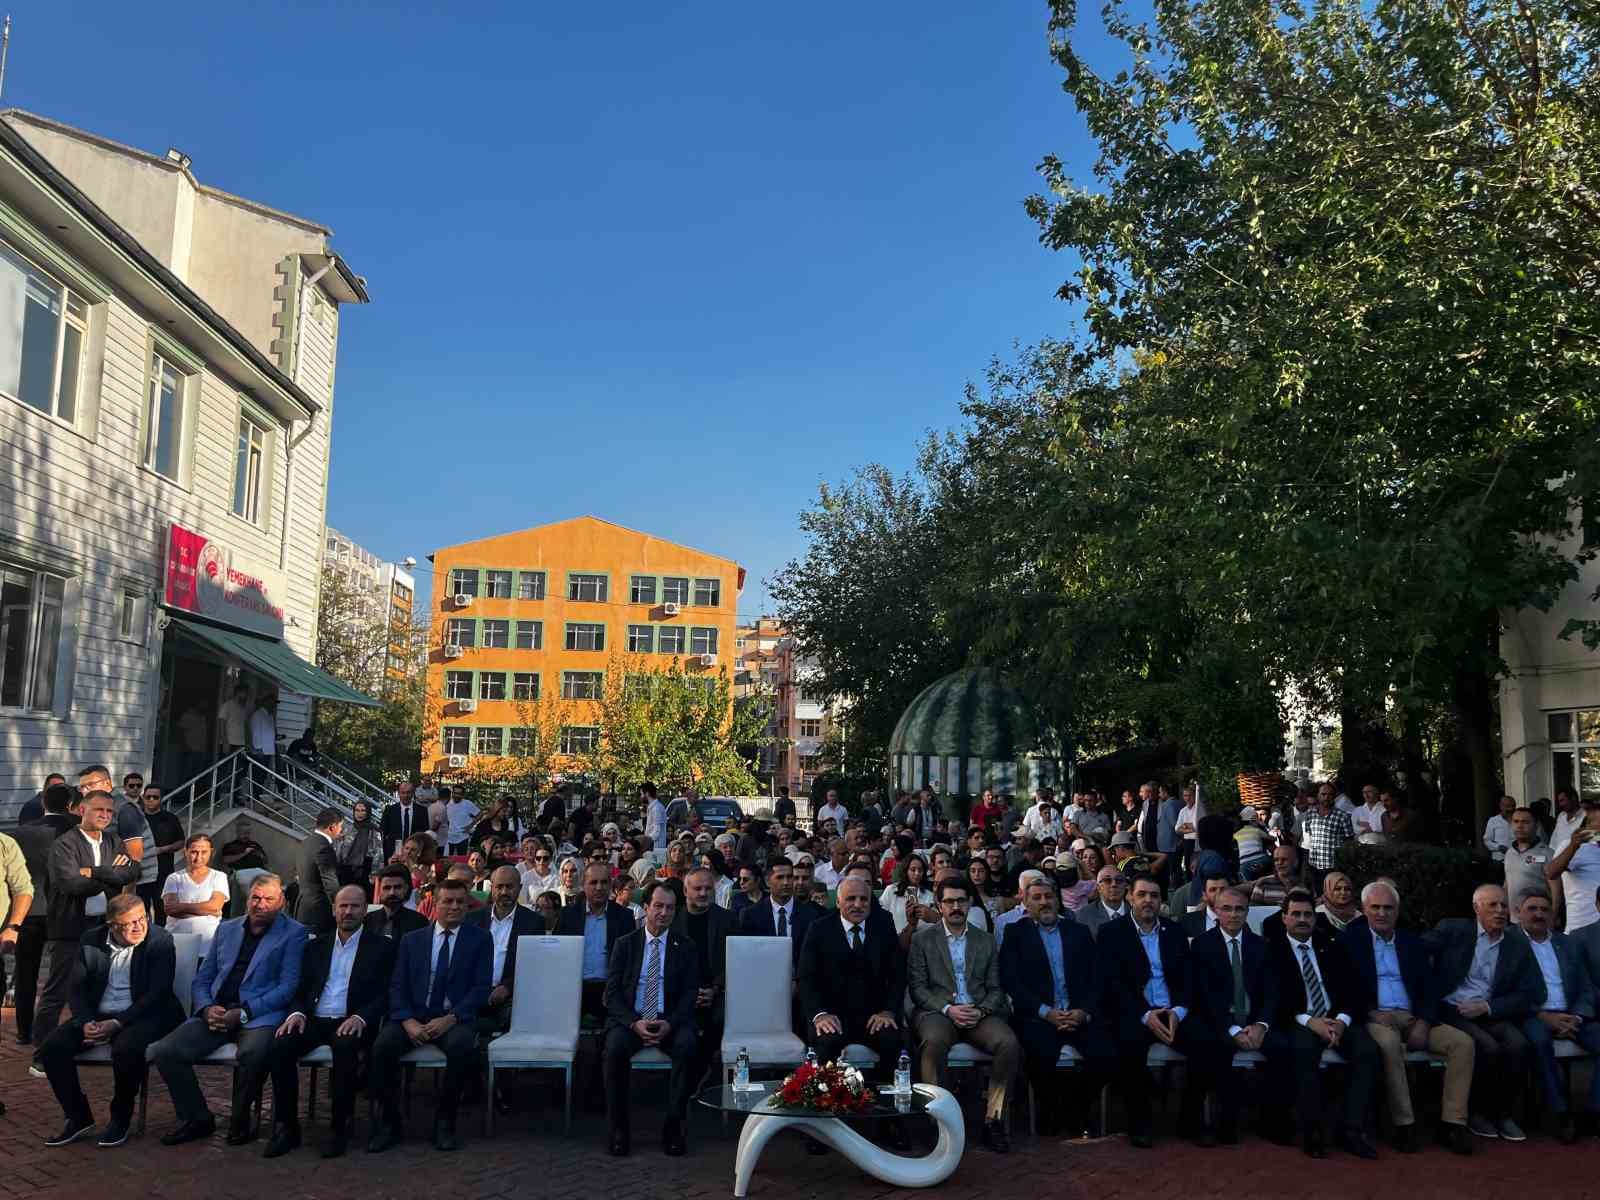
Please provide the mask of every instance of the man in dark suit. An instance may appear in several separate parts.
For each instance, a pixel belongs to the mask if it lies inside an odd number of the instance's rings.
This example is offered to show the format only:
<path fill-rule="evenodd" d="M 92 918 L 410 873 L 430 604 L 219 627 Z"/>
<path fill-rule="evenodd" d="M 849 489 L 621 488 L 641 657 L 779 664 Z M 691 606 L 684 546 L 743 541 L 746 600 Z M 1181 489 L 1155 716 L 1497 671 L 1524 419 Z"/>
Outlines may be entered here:
<path fill-rule="evenodd" d="M 800 954 L 798 987 L 808 1040 L 824 1063 L 838 1060 L 847 1044 L 860 1043 L 875 1051 L 879 1059 L 878 1074 L 887 1082 L 905 1042 L 900 1025 L 905 983 L 905 967 L 893 928 L 871 920 L 872 896 L 870 885 L 858 877 L 845 877 L 837 888 L 838 917 L 825 917 L 811 924 Z"/>
<path fill-rule="evenodd" d="M 403 1139 L 399 1101 L 402 1057 L 416 1046 L 434 1045 L 447 1057 L 433 1134 L 433 1145 L 443 1152 L 457 1149 L 456 1116 L 466 1078 L 476 1065 L 476 1019 L 492 991 L 493 941 L 483 929 L 463 924 L 468 907 L 468 885 L 459 879 L 447 879 L 434 886 L 435 922 L 400 939 L 391 984 L 389 1018 L 373 1047 L 369 1068 L 370 1095 L 381 1107 L 381 1117 L 368 1144 L 370 1154 L 386 1151 Z"/>
<path fill-rule="evenodd" d="M 168 1147 L 211 1137 L 216 1125 L 193 1069 L 195 1064 L 224 1045 L 235 1043 L 236 1054 L 228 1144 L 238 1146 L 254 1139 L 249 1113 L 269 1069 L 274 1036 L 297 992 L 307 931 L 285 913 L 282 880 L 271 873 L 252 878 L 245 916 L 220 923 L 192 985 L 192 1017 L 151 1047 L 149 1058 L 159 1070 L 171 1094 L 180 1124 L 161 1139 Z"/>
<path fill-rule="evenodd" d="M 51 1146 L 64 1145 L 91 1134 L 95 1128 L 89 1104 L 80 1085 L 74 1057 L 88 1046 L 109 1045 L 113 1074 L 113 1092 L 108 1123 L 98 1140 L 101 1147 L 120 1146 L 127 1138 L 135 1102 L 145 1077 L 146 1049 L 183 1021 L 183 1010 L 173 990 L 176 950 L 171 934 L 149 924 L 143 901 L 137 895 L 118 895 L 108 902 L 106 923 L 87 932 L 77 948 L 78 978 L 72 997 L 73 1020 L 57 1028 L 39 1047 L 38 1060 L 66 1117 L 62 1133 L 46 1141 Z"/>
<path fill-rule="evenodd" d="M 637 922 L 631 910 L 611 901 L 611 872 L 604 863 L 591 863 L 585 868 L 582 882 L 583 898 L 565 906 L 558 917 L 556 933 L 562 936 L 576 936 L 584 938 L 581 1003 L 584 1015 L 604 1022 L 606 1015 L 604 997 L 610 955 L 618 941 L 636 928 Z"/>
<path fill-rule="evenodd" d="M 1439 1142 L 1459 1154 L 1471 1154 L 1474 1139 L 1467 1127 L 1469 1093 L 1473 1070 L 1474 1050 L 1471 1038 L 1461 1030 L 1439 1021 L 1439 1004 L 1429 950 L 1417 934 L 1397 928 L 1400 900 L 1397 890 L 1388 882 L 1376 881 L 1364 887 L 1361 896 L 1362 915 L 1349 924 L 1341 937 L 1352 962 L 1358 993 L 1354 1003 L 1367 1012 L 1367 1033 L 1373 1040 L 1381 1058 L 1396 1149 L 1404 1153 L 1416 1153 L 1415 1118 L 1405 1057 L 1408 1051 L 1427 1051 L 1444 1060 L 1440 1122 L 1436 1130 Z"/>
<path fill-rule="evenodd" d="M 1217 925 L 1216 904 L 1223 891 L 1232 885 L 1228 868 L 1219 861 L 1209 860 L 1200 869 L 1195 881 L 1196 892 L 1203 897 L 1201 907 L 1193 912 L 1175 913 L 1175 917 L 1186 935 L 1191 941 Z M 1214 860 L 1220 860 L 1220 856 L 1214 856 Z"/>
<path fill-rule="evenodd" d="M 1600 1057 L 1600 1024 L 1596 1024 L 1596 992 L 1579 946 L 1561 933 L 1552 932 L 1552 900 L 1542 885 L 1538 890 L 1525 892 L 1519 906 L 1520 927 L 1526 936 L 1545 983 L 1546 997 L 1538 1012 L 1524 1021 L 1523 1032 L 1528 1041 L 1549 1112 L 1556 1118 L 1557 1137 L 1565 1144 L 1573 1144 L 1579 1136 L 1579 1125 L 1569 1110 L 1567 1090 L 1555 1059 L 1555 1043 L 1565 1041 L 1577 1044 L 1592 1057 Z M 1585 1133 L 1594 1134 L 1596 1113 L 1600 1113 L 1600 1070 L 1592 1073 L 1585 1114 Z"/>
<path fill-rule="evenodd" d="M 295 918 L 313 934 L 319 936 L 331 932 L 334 926 L 332 901 L 339 888 L 339 865 L 334 843 L 343 831 L 343 818 L 339 810 L 330 807 L 322 810 L 317 815 L 314 829 L 302 842 L 298 862 L 299 893 L 295 913 Z"/>
<path fill-rule="evenodd" d="M 1161 886 L 1151 874 L 1137 874 L 1131 879 L 1129 893 L 1130 919 L 1113 921 L 1104 926 L 1096 943 L 1104 981 L 1103 998 L 1120 1059 L 1118 1077 L 1129 1115 L 1130 1143 L 1139 1148 L 1149 1148 L 1153 1143 L 1148 1052 L 1157 1043 L 1187 1055 L 1190 1042 L 1188 940 L 1178 925 L 1160 916 Z M 1183 1125 L 1198 1126 L 1201 1106 L 1192 1071 L 1187 1073 L 1183 1105 Z"/>
<path fill-rule="evenodd" d="M 1366 1031 L 1367 1011 L 1361 1007 L 1361 989 L 1356 985 L 1354 968 L 1341 941 L 1327 935 L 1315 936 L 1315 896 L 1304 888 L 1290 889 L 1281 906 L 1286 938 L 1270 947 L 1270 960 L 1278 975 L 1279 1007 L 1267 1040 L 1270 1072 L 1276 1097 L 1294 1096 L 1294 1110 L 1306 1153 L 1313 1158 L 1326 1158 L 1321 1061 L 1324 1049 L 1334 1048 L 1348 1064 L 1342 1119 L 1336 1137 L 1341 1148 L 1361 1158 L 1374 1159 L 1378 1157 L 1364 1129 L 1373 1097 L 1378 1060 L 1376 1048 Z"/>
<path fill-rule="evenodd" d="M 794 895 L 795 881 L 793 865 L 786 857 L 776 856 L 768 862 L 766 870 L 768 893 L 764 899 L 753 904 L 741 912 L 738 933 L 748 936 L 784 936 L 791 940 L 794 965 L 798 965 L 800 952 L 810 925 L 826 914 L 822 907 L 809 900 L 797 900 Z"/>
<path fill-rule="evenodd" d="M 619 940 L 610 957 L 605 995 L 607 1018 L 603 1058 L 610 1155 L 623 1157 L 630 1152 L 629 1081 L 631 1057 L 646 1046 L 663 1052 L 672 1060 L 666 1121 L 663 1127 L 663 1152 L 671 1157 L 685 1154 L 683 1126 L 692 1083 L 691 1072 L 696 1056 L 695 1007 L 700 984 L 699 953 L 694 943 L 671 928 L 676 910 L 676 893 L 664 881 L 654 881 L 646 888 L 644 925 Z"/>
<path fill-rule="evenodd" d="M 54 1030 L 75 980 L 78 963 L 77 943 L 85 931 L 104 923 L 108 900 L 139 879 L 140 867 L 126 852 L 111 826 L 116 801 L 108 791 L 95 791 L 82 799 L 81 825 L 68 836 L 59 837 L 50 845 L 47 870 L 50 896 L 46 932 L 49 944 L 51 964 L 34 1020 L 35 1043 L 39 1043 Z"/>
<path fill-rule="evenodd" d="M 1031 880 L 1023 895 L 1028 917 L 1010 925 L 1001 944 L 999 960 L 1001 983 L 1011 998 L 1014 1024 L 1023 1049 L 1024 1066 L 1036 1096 L 1040 1134 L 1080 1133 L 1086 1125 L 1088 1104 L 1109 1078 L 1115 1062 L 1115 1048 L 1102 1010 L 1101 985 L 1093 938 L 1075 922 L 1060 919 L 1058 889 L 1048 880 Z M 1062 1048 L 1070 1045 L 1082 1058 L 1070 1084 L 1057 1069 Z"/>
<path fill-rule="evenodd" d="M 709 867 L 692 867 L 683 879 L 684 904 L 676 910 L 673 923 L 673 931 L 686 937 L 697 951 L 700 981 L 695 1002 L 696 1051 L 690 1074 L 691 1089 L 699 1085 L 712 1061 L 720 1054 L 725 1012 L 726 988 L 726 941 L 733 932 L 733 919 L 729 911 L 713 902 L 715 876 Z"/>
<path fill-rule="evenodd" d="M 493 944 L 492 989 L 477 1019 L 478 1033 L 486 1038 L 509 1030 L 515 984 L 518 938 L 545 933 L 543 916 L 517 903 L 522 884 L 520 873 L 515 866 L 503 865 L 495 869 L 490 876 L 490 904 L 468 913 L 465 923 L 481 929 L 490 935 Z"/>
<path fill-rule="evenodd" d="M 1188 1063 L 1200 1089 L 1218 1093 L 1218 1110 L 1215 1128 L 1201 1128 L 1196 1139 L 1200 1145 L 1235 1144 L 1243 1090 L 1231 1062 L 1236 1051 L 1265 1051 L 1267 1035 L 1278 1008 L 1277 973 L 1270 967 L 1267 942 L 1247 928 L 1249 897 L 1243 889 L 1230 887 L 1221 892 L 1214 907 L 1218 924 L 1192 941 L 1189 949 L 1191 1038 Z"/>
<path fill-rule="evenodd" d="M 66 811 L 75 794 L 63 782 L 47 786 L 42 796 L 43 814 L 18 826 L 13 835 L 23 852 L 24 860 L 34 887 L 34 901 L 18 932 L 15 950 L 15 975 L 14 984 L 17 1037 L 19 1045 L 31 1045 L 33 1041 L 34 1012 L 39 973 L 48 936 L 49 876 L 49 850 L 57 838 L 78 825 L 78 818 Z"/>
<path fill-rule="evenodd" d="M 331 1048 L 331 1130 L 322 1157 L 334 1158 L 346 1153 L 354 1112 L 360 1058 L 370 1052 L 387 1009 L 396 943 L 363 930 L 367 900 L 363 886 L 348 885 L 335 894 L 335 931 L 311 940 L 303 956 L 300 981 L 291 1011 L 278 1028 L 272 1051 L 275 1130 L 263 1157 L 276 1157 L 297 1148 L 301 1142 L 298 1114 L 299 1059 L 320 1045 Z"/>
<path fill-rule="evenodd" d="M 1509 909 L 1504 888 L 1486 883 L 1473 892 L 1474 919 L 1452 918 L 1440 922 L 1426 939 L 1434 952 L 1442 1019 L 1470 1035 L 1476 1046 L 1468 1125 L 1476 1136 L 1523 1141 L 1526 1135 L 1509 1115 L 1522 1090 L 1528 1044 L 1521 1025 L 1545 1003 L 1545 983 L 1525 935 L 1508 923 Z"/>
<path fill-rule="evenodd" d="M 376 878 L 376 903 L 380 906 L 366 915 L 364 923 L 365 931 L 396 941 L 411 932 L 427 926 L 428 920 L 414 909 L 406 906 L 412 892 L 412 880 L 409 868 L 401 864 L 390 864 L 380 870 Z"/>
<path fill-rule="evenodd" d="M 414 833 L 430 831 L 428 805 L 413 800 L 414 788 L 409 780 L 400 784 L 392 801 L 384 806 L 380 819 L 380 834 L 383 856 L 386 863 L 393 859 L 397 847 L 403 845 L 406 839 Z"/>

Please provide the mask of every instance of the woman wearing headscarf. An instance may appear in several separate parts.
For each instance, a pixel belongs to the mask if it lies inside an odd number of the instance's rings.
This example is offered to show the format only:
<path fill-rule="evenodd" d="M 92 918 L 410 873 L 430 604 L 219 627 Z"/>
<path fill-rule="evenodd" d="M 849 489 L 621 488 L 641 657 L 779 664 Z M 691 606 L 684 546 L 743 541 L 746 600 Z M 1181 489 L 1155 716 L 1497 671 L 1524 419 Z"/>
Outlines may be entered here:
<path fill-rule="evenodd" d="M 341 883 L 361 885 L 371 898 L 371 878 L 381 864 L 382 844 L 378 824 L 367 801 L 358 799 L 352 806 L 352 817 L 335 848 Z"/>
<path fill-rule="evenodd" d="M 1349 875 L 1334 869 L 1328 873 L 1324 880 L 1321 900 L 1316 909 L 1319 917 L 1324 918 L 1333 931 L 1341 931 L 1360 914 L 1355 886 Z"/>

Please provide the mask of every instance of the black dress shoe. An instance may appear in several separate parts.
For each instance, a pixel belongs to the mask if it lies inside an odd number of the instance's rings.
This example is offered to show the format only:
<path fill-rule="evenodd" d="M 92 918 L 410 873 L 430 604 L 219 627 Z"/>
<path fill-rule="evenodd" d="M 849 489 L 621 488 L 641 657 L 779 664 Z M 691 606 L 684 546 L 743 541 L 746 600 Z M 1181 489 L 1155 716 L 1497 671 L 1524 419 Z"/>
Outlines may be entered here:
<path fill-rule="evenodd" d="M 279 1124 L 274 1129 L 271 1137 L 263 1153 L 263 1158 L 271 1159 L 284 1155 L 300 1147 L 302 1143 L 301 1131 L 298 1126 L 290 1126 L 286 1124 Z"/>
<path fill-rule="evenodd" d="M 627 1157 L 630 1152 L 630 1141 L 628 1133 L 618 1132 L 613 1132 L 610 1137 L 608 1147 L 608 1154 L 613 1157 Z"/>
<path fill-rule="evenodd" d="M 321 1156 L 326 1159 L 341 1157 L 347 1152 L 349 1144 L 348 1130 L 341 1128 L 335 1128 L 331 1132 L 321 1151 Z"/>
<path fill-rule="evenodd" d="M 1009 1153 L 1011 1148 L 1009 1140 L 1009 1136 L 1004 1120 L 987 1120 L 983 1126 L 983 1140 L 990 1150 L 1002 1154 Z"/>
<path fill-rule="evenodd" d="M 209 1117 L 204 1119 L 184 1122 L 160 1139 L 162 1145 L 171 1147 L 211 1137 L 215 1133 L 216 1123 L 214 1119 Z"/>
<path fill-rule="evenodd" d="M 440 1121 L 435 1124 L 433 1132 L 432 1143 L 436 1150 L 446 1152 L 456 1151 L 459 1147 L 456 1131 L 450 1122 Z"/>
<path fill-rule="evenodd" d="M 1466 1125 L 1442 1122 L 1437 1126 L 1436 1137 L 1439 1143 L 1458 1155 L 1472 1155 L 1474 1147 L 1474 1137 Z"/>
<path fill-rule="evenodd" d="M 1341 1149 L 1350 1154 L 1365 1160 L 1375 1160 L 1379 1157 L 1376 1148 L 1363 1130 L 1357 1129 L 1347 1129 L 1338 1134 L 1337 1143 Z"/>
<path fill-rule="evenodd" d="M 1303 1144 L 1304 1152 L 1313 1159 L 1323 1159 L 1327 1158 L 1327 1152 L 1322 1134 L 1318 1132 L 1306 1133 Z"/>
<path fill-rule="evenodd" d="M 231 1122 L 225 1139 L 226 1145 L 233 1147 L 241 1146 L 255 1140 L 256 1133 L 247 1119 L 244 1123 Z"/>
<path fill-rule="evenodd" d="M 54 1136 L 45 1139 L 45 1145 L 52 1147 L 65 1146 L 95 1133 L 96 1125 L 92 1119 L 84 1118 L 67 1118 L 61 1132 Z"/>
<path fill-rule="evenodd" d="M 1418 1152 L 1415 1125 L 1395 1126 L 1392 1144 L 1396 1151 L 1405 1154 L 1413 1154 Z"/>
<path fill-rule="evenodd" d="M 1576 1119 L 1570 1113 L 1561 1115 L 1557 1118 L 1556 1127 L 1556 1135 L 1561 1144 L 1573 1145 L 1578 1139 L 1578 1131 Z"/>
<path fill-rule="evenodd" d="M 686 1152 L 686 1145 L 684 1133 L 681 1122 L 673 1120 L 666 1123 L 663 1130 L 662 1140 L 663 1154 L 672 1157 L 682 1157 Z"/>
<path fill-rule="evenodd" d="M 372 1131 L 367 1147 L 367 1153 L 381 1153 L 390 1149 L 402 1140 L 400 1124 L 382 1120 Z"/>

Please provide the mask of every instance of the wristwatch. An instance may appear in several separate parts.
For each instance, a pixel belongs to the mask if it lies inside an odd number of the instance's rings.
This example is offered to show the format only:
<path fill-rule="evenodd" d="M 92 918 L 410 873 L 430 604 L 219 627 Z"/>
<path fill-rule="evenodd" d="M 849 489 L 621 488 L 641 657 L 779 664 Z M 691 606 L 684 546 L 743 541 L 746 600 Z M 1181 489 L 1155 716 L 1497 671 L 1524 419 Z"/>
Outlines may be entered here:
<path fill-rule="evenodd" d="M 12 922 L 4 926 L 4 930 L 9 931 L 14 930 L 20 932 L 22 928 L 21 923 Z"/>

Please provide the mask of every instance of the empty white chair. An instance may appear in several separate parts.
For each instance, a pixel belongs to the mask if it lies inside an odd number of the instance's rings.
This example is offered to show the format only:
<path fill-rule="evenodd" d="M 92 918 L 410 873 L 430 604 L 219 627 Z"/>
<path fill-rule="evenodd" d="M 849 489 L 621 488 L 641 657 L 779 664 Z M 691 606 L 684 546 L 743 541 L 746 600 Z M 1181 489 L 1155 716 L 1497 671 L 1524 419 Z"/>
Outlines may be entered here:
<path fill-rule="evenodd" d="M 211 939 L 201 934 L 174 934 L 175 960 L 173 990 L 186 1018 L 193 1014 L 193 982 L 201 958 Z M 141 1091 L 138 1124 L 138 1131 L 142 1137 L 146 1125 L 149 1085 L 149 1051 L 147 1047 L 145 1081 Z M 232 1062 L 235 1049 L 231 1044 L 223 1048 L 229 1052 L 226 1059 L 212 1055 L 201 1061 L 204 1063 Z M 109 1064 L 109 1051 L 104 1061 Z"/>
<path fill-rule="evenodd" d="M 493 1133 L 494 1083 L 497 1069 L 561 1069 L 565 1076 L 565 1130 L 570 1133 L 572 1108 L 572 1079 L 580 1028 L 583 937 L 535 935 L 519 937 L 510 1031 L 490 1042 L 487 1052 L 489 1098 L 486 1103 L 486 1129 Z"/>
<path fill-rule="evenodd" d="M 726 993 L 721 1059 L 727 1084 L 731 1085 L 738 1055 L 741 1049 L 748 1051 L 752 1067 L 789 1068 L 804 1059 L 805 1045 L 793 1032 L 791 994 L 792 963 L 790 939 L 774 937 L 731 937 L 726 940 L 726 976 L 730 984 Z"/>

